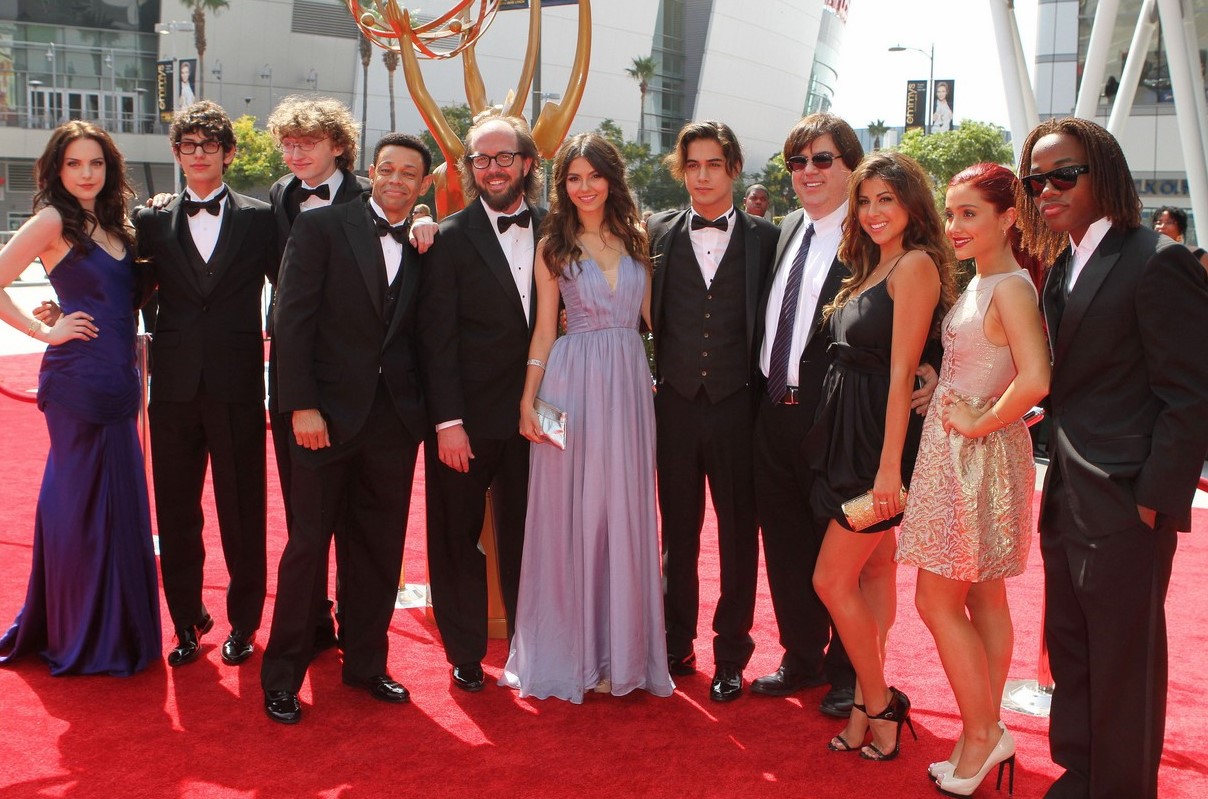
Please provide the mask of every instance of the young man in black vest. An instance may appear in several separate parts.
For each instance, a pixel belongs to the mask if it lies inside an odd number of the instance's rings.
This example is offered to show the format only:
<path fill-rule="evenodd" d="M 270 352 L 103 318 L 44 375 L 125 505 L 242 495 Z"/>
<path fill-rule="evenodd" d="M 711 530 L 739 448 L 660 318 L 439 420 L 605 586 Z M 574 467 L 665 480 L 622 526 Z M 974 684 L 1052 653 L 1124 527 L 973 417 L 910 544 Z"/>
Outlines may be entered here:
<path fill-rule="evenodd" d="M 652 304 L 658 389 L 656 397 L 657 467 L 663 546 L 667 648 L 671 674 L 684 677 L 695 672 L 694 647 L 699 607 L 697 564 L 707 478 L 718 522 L 722 592 L 713 618 L 715 671 L 709 697 L 722 703 L 741 696 L 744 670 L 755 648 L 750 632 L 753 623 L 758 551 L 752 448 L 755 396 L 752 388 L 758 349 L 757 305 L 763 280 L 774 256 L 778 232 L 773 224 L 734 208 L 733 189 L 743 165 L 741 148 L 732 130 L 722 122 L 704 121 L 685 124 L 665 162 L 673 175 L 684 182 L 691 199 L 691 209 L 656 214 L 647 222 L 654 265 Z"/>
<path fill-rule="evenodd" d="M 217 104 L 202 100 L 180 111 L 169 131 L 174 156 L 185 176 L 186 190 L 161 209 L 142 208 L 133 215 L 140 257 L 149 261 L 159 289 L 159 312 L 152 348 L 150 419 L 153 480 L 164 590 L 178 641 L 166 660 L 175 668 L 198 659 L 201 638 L 214 624 L 201 599 L 204 561 L 202 495 L 208 461 L 212 474 L 223 552 L 230 578 L 227 593 L 227 615 L 232 629 L 222 648 L 222 659 L 233 666 L 252 655 L 254 635 L 260 624 L 266 590 L 266 500 L 263 347 L 261 296 L 266 277 L 274 280 L 277 264 L 274 222 L 268 204 L 229 191 L 222 175 L 235 156 L 236 142 L 229 117 Z"/>

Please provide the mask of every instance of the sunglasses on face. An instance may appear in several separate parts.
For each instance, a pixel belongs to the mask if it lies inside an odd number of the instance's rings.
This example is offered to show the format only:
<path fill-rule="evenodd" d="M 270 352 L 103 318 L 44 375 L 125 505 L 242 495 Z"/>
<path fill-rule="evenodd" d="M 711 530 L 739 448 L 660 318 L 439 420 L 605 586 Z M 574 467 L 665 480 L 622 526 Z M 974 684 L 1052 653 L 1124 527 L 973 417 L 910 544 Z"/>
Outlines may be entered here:
<path fill-rule="evenodd" d="M 1057 191 L 1066 191 L 1071 189 L 1077 184 L 1079 175 L 1090 173 L 1089 165 L 1072 165 L 1051 170 L 1047 172 L 1034 174 L 1026 176 L 1021 179 L 1025 192 L 1029 197 L 1035 197 L 1043 191 L 1046 184 L 1051 184 Z"/>
<path fill-rule="evenodd" d="M 807 165 L 811 162 L 820 170 L 825 170 L 831 168 L 835 160 L 842 157 L 841 153 L 835 154 L 828 152 L 818 152 L 809 157 L 798 155 L 792 156 L 786 159 L 786 164 L 790 171 L 797 172 L 804 170 Z"/>
<path fill-rule="evenodd" d="M 183 155 L 192 155 L 200 148 L 203 153 L 210 154 L 216 154 L 221 148 L 221 144 L 216 140 L 208 139 L 202 142 L 188 141 L 179 141 L 176 146 L 179 153 Z"/>

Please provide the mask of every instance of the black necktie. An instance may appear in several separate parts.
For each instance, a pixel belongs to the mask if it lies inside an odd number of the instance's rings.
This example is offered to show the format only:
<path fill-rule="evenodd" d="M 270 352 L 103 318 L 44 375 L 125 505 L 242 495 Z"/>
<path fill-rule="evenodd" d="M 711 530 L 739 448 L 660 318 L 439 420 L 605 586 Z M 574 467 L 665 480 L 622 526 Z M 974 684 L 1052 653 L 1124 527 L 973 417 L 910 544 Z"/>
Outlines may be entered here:
<path fill-rule="evenodd" d="M 699 230 L 705 228 L 713 228 L 725 232 L 728 228 L 728 221 L 727 216 L 723 216 L 715 220 L 710 221 L 694 213 L 691 220 L 691 230 Z"/>
<path fill-rule="evenodd" d="M 401 244 L 407 240 L 409 229 L 409 222 L 403 222 L 397 226 L 393 226 L 384 219 L 374 214 L 373 217 L 378 236 L 381 237 L 388 235 L 392 236 L 395 240 Z"/>
<path fill-rule="evenodd" d="M 802 242 L 791 263 L 781 304 L 777 327 L 770 354 L 767 387 L 769 398 L 778 403 L 785 394 L 788 386 L 788 365 L 801 290 L 804 266 L 807 259 L 815 229 L 812 223 L 806 228 Z"/>
<path fill-rule="evenodd" d="M 524 228 L 528 228 L 530 224 L 531 212 L 528 208 L 514 215 L 510 216 L 501 216 L 497 218 L 497 226 L 500 233 L 504 233 L 514 224 Z"/>
<path fill-rule="evenodd" d="M 299 203 L 303 203 L 313 196 L 316 196 L 323 200 L 330 200 L 330 186 L 325 183 L 315 188 L 308 188 L 300 184 L 297 189 L 297 198 Z"/>
<path fill-rule="evenodd" d="M 222 201 L 227 195 L 227 190 L 225 189 L 215 197 L 207 201 L 197 201 L 186 198 L 182 200 L 182 208 L 191 218 L 204 209 L 212 215 L 217 216 L 220 214 Z"/>

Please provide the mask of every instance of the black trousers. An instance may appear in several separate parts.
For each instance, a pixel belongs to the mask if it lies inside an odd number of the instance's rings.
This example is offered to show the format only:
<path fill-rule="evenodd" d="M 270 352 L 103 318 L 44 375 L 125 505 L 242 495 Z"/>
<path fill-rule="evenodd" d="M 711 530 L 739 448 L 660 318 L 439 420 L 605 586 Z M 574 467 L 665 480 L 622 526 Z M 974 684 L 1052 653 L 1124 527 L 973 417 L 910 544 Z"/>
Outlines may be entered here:
<path fill-rule="evenodd" d="M 814 420 L 814 407 L 777 405 L 764 396 L 760 400 L 755 426 L 754 462 L 756 502 L 762 534 L 766 571 L 784 656 L 781 664 L 796 671 L 815 674 L 824 673 L 831 684 L 846 687 L 855 685 L 855 674 L 826 608 L 813 589 L 812 578 L 829 519 L 817 513 L 809 502 L 816 473 L 809 467 L 802 443 Z"/>
<path fill-rule="evenodd" d="M 474 457 L 467 473 L 458 472 L 440 463 L 434 437 L 425 444 L 428 565 L 433 610 L 449 664 L 457 665 L 480 662 L 486 656 L 488 629 L 486 558 L 478 547 L 485 514 L 485 498 L 489 487 L 496 537 L 501 589 L 511 636 L 516 612 L 526 514 L 530 442 L 518 433 L 506 439 L 475 438 L 469 430 Z"/>
<path fill-rule="evenodd" d="M 337 533 L 345 539 L 337 549 L 346 554 L 344 598 L 341 627 L 344 680 L 358 681 L 387 673 L 387 632 L 395 607 L 418 444 L 395 412 L 384 385 L 380 385 L 368 421 L 353 439 L 316 454 L 302 451 L 295 442 L 290 497 L 295 519 L 278 570 L 277 597 L 261 675 L 263 689 L 298 691 L 312 657 L 318 610 L 313 600 L 317 585 L 325 587 L 327 555 L 337 517 L 344 520 Z"/>
<path fill-rule="evenodd" d="M 165 596 L 174 627 L 181 628 L 198 623 L 206 613 L 202 600 L 203 573 L 206 554 L 202 538 L 204 522 L 201 501 L 208 463 L 211 470 L 223 554 L 230 579 L 227 590 L 226 614 L 231 627 L 247 633 L 260 627 L 266 590 L 266 485 L 264 411 L 260 401 L 233 403 L 216 401 L 202 387 L 192 400 L 182 402 L 153 400 L 149 409 L 153 478 L 162 576 Z"/>
<path fill-rule="evenodd" d="M 1065 485 L 1057 465 L 1053 465 L 1041 510 L 1040 529 L 1045 575 L 1045 638 L 1055 685 L 1050 716 L 1050 748 L 1053 761 L 1066 770 L 1046 795 L 1063 799 L 1155 799 L 1165 730 L 1168 666 L 1165 602 L 1177 540 L 1173 523 L 1159 515 L 1158 529 L 1150 530 L 1138 517 L 1096 538 L 1083 533 L 1072 515 Z"/>
<path fill-rule="evenodd" d="M 684 397 L 669 386 L 662 385 L 656 397 L 658 499 L 662 524 L 662 549 L 665 590 L 664 603 L 668 656 L 683 657 L 693 650 L 699 611 L 698 560 L 707 480 L 718 522 L 721 591 L 713 619 L 715 663 L 745 668 L 755 648 L 750 632 L 753 624 L 758 557 L 752 450 L 753 418 L 750 389 L 745 388 L 717 402 L 710 402 L 702 389 L 693 400 Z"/>

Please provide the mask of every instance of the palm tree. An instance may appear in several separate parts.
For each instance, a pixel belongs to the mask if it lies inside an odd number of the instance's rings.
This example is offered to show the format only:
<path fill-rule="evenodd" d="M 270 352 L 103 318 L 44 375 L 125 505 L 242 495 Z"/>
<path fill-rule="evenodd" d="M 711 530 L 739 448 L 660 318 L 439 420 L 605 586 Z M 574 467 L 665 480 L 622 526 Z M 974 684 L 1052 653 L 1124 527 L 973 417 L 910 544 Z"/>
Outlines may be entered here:
<path fill-rule="evenodd" d="M 877 150 L 881 149 L 883 136 L 890 130 L 889 126 L 885 124 L 884 120 L 879 119 L 869 123 L 868 127 L 868 131 L 873 140 L 873 150 Z"/>
<path fill-rule="evenodd" d="M 638 143 L 645 143 L 645 111 L 646 99 L 650 80 L 655 76 L 657 69 L 657 63 L 653 57 L 635 57 L 632 61 L 632 66 L 626 69 L 627 74 L 639 82 L 640 100 L 640 105 Z"/>
<path fill-rule="evenodd" d="M 360 144 L 361 162 L 363 168 L 366 139 L 368 87 L 368 73 L 372 58 L 373 45 L 369 39 L 362 33 L 359 38 L 359 50 L 363 71 L 363 92 L 361 138 Z"/>
<path fill-rule="evenodd" d="M 400 56 L 394 51 L 389 49 L 384 51 L 383 56 L 384 63 L 388 72 L 388 85 L 390 116 L 390 131 L 396 130 L 396 108 L 395 103 L 394 80 L 395 72 L 400 62 Z"/>
<path fill-rule="evenodd" d="M 197 96 L 199 98 L 204 97 L 204 82 L 206 73 L 204 57 L 207 46 L 205 31 L 206 23 L 206 11 L 212 11 L 216 13 L 229 7 L 229 0 L 186 0 L 186 7 L 192 9 L 192 21 L 194 25 L 194 31 L 195 47 L 198 57 Z"/>

